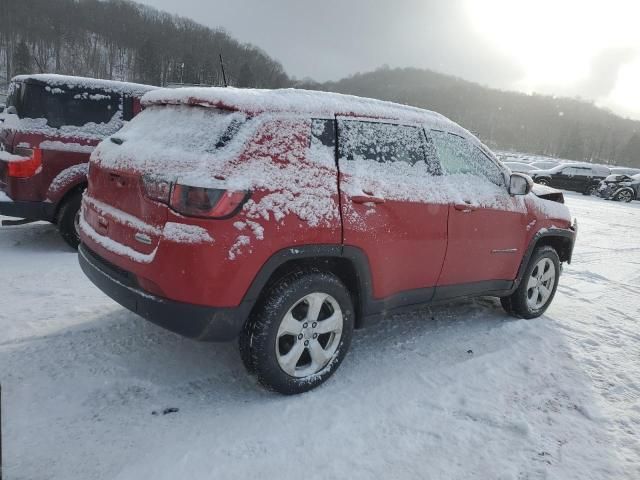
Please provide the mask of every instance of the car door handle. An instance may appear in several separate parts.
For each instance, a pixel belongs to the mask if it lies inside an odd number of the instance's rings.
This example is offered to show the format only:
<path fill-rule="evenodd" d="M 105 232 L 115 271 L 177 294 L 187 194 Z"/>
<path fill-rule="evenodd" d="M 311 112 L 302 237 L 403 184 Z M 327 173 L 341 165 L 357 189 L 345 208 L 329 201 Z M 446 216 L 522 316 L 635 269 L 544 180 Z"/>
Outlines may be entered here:
<path fill-rule="evenodd" d="M 454 204 L 454 208 L 458 211 L 460 211 L 464 213 L 469 213 L 474 211 L 478 208 L 477 207 L 469 203 L 464 202 L 466 203 L 460 203 Z"/>
<path fill-rule="evenodd" d="M 364 195 L 355 195 L 357 196 L 352 196 L 351 199 L 353 203 L 361 204 L 368 203 L 381 204 L 385 203 L 385 199 L 379 197 Z"/>

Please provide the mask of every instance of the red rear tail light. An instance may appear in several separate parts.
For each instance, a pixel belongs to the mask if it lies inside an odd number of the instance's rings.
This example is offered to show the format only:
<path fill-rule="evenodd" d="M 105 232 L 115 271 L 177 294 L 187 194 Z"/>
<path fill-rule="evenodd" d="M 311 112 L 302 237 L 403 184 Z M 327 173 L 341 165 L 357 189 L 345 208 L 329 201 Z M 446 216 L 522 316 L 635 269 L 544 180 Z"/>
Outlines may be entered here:
<path fill-rule="evenodd" d="M 248 192 L 244 191 L 235 191 L 220 189 L 189 186 L 185 185 L 175 184 L 172 190 L 170 204 L 171 208 L 182 214 L 187 216 L 209 218 L 226 218 L 232 216 L 237 212 L 248 197 Z"/>
<path fill-rule="evenodd" d="M 42 161 L 42 152 L 40 148 L 29 149 L 29 148 L 18 147 L 14 149 L 14 155 L 25 157 L 25 160 L 14 161 L 8 162 L 8 176 L 20 178 L 29 178 L 40 172 Z"/>

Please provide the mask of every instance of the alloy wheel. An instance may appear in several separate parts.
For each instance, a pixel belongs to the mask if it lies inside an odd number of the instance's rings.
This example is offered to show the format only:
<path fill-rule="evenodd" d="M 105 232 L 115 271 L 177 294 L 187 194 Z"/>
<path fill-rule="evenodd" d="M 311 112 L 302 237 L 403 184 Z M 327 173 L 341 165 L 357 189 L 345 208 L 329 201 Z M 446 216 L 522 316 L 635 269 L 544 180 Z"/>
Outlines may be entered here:
<path fill-rule="evenodd" d="M 552 294 L 556 276 L 556 269 L 554 263 L 548 258 L 542 258 L 534 267 L 528 280 L 527 289 L 527 303 L 530 308 L 534 310 L 538 310 L 546 304 Z"/>
<path fill-rule="evenodd" d="M 621 191 L 617 196 L 617 198 L 619 201 L 628 203 L 631 202 L 632 198 L 632 196 L 630 192 L 625 190 L 626 191 Z"/>
<path fill-rule="evenodd" d="M 342 336 L 343 322 L 343 314 L 337 301 L 329 294 L 318 292 L 314 292 L 303 297 L 290 308 L 281 321 L 276 338 L 276 354 L 279 366 L 284 372 L 293 377 L 301 378 L 316 374 L 325 368 L 335 357 Z"/>

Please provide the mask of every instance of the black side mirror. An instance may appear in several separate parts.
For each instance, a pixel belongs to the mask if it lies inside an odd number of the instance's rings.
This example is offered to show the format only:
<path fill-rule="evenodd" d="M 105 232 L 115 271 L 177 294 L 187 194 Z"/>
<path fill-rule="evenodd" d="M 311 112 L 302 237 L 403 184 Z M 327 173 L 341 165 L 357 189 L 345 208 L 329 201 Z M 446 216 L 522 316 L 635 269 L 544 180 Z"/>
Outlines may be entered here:
<path fill-rule="evenodd" d="M 526 195 L 531 192 L 533 186 L 533 182 L 531 178 L 527 175 L 520 173 L 512 173 L 510 178 L 509 193 L 512 195 Z"/>

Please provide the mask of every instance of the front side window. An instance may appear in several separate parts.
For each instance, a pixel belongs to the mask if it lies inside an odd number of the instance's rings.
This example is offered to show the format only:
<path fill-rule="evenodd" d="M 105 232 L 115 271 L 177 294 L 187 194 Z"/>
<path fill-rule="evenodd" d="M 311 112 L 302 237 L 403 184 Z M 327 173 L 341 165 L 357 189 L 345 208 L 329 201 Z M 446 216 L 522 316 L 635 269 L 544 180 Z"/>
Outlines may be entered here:
<path fill-rule="evenodd" d="M 499 186 L 504 186 L 505 183 L 503 173 L 496 163 L 491 160 L 484 152 L 461 136 L 441 131 L 432 131 L 431 133 L 444 173 L 449 175 L 460 174 L 468 174 L 478 176 L 486 179 Z"/>
<path fill-rule="evenodd" d="M 439 166 L 431 145 L 421 127 L 364 121 L 342 120 L 338 122 L 340 158 L 348 160 L 362 160 L 380 163 L 404 163 L 412 165 L 422 162 L 427 164 L 430 173 L 435 175 L 439 174 Z"/>
<path fill-rule="evenodd" d="M 587 168 L 572 167 L 568 167 L 563 170 L 564 175 L 575 176 L 590 176 L 591 174 L 591 170 Z"/>

